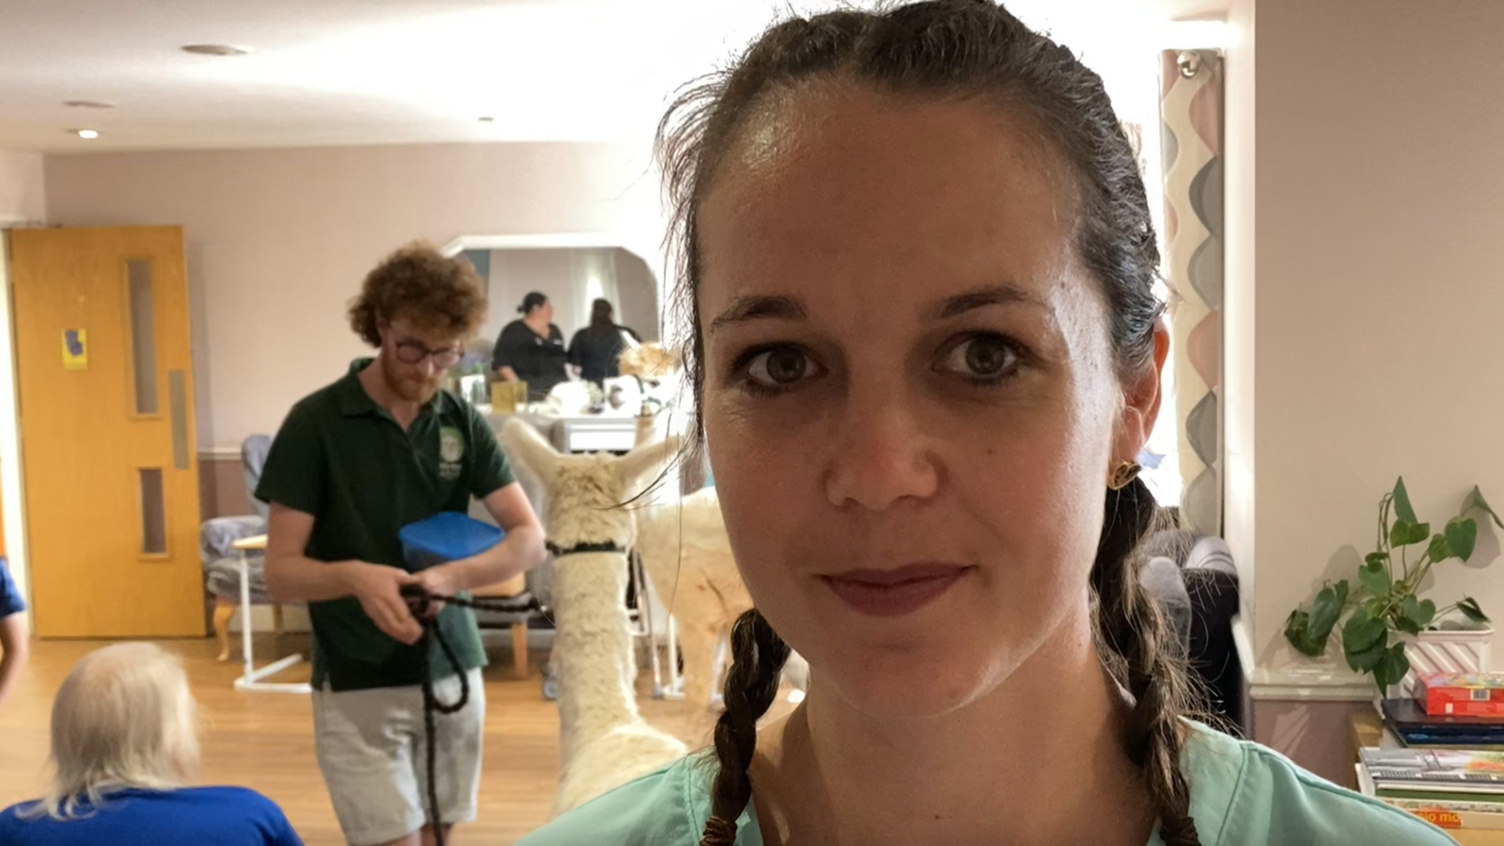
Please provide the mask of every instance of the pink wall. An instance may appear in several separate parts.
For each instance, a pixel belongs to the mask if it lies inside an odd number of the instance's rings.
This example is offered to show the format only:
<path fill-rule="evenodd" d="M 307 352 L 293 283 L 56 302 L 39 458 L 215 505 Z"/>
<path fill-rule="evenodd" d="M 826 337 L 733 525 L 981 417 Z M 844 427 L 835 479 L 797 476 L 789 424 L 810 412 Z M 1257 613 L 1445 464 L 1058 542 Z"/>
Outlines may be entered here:
<path fill-rule="evenodd" d="M 1504 266 L 1498 257 L 1504 225 L 1504 112 L 1497 105 L 1504 81 L 1497 34 L 1504 31 L 1504 4 L 1386 0 L 1257 0 L 1257 88 L 1251 80 L 1252 42 L 1229 49 L 1228 174 L 1228 532 L 1242 567 L 1252 563 L 1258 574 L 1248 601 L 1257 678 L 1300 695 L 1290 677 L 1313 664 L 1289 650 L 1281 635 L 1285 617 L 1327 579 L 1349 576 L 1372 543 L 1377 499 L 1402 473 L 1421 517 L 1444 522 L 1475 483 L 1496 500 L 1504 500 L 1504 453 L 1498 434 L 1504 399 L 1498 388 L 1497 363 L 1504 360 Z M 1303 700 L 1261 698 L 1253 708 L 1254 735 L 1322 774 L 1345 783 L 1350 776 L 1349 715 L 1366 702 L 1317 702 L 1330 688 Z M 1484 523 L 1472 562 L 1444 561 L 1422 587 L 1440 606 L 1471 594 L 1498 620 L 1504 608 L 1500 531 Z M 1232 20 L 1252 21 L 1253 2 L 1237 0 Z M 1329 664 L 1344 676 L 1340 654 Z M 1257 193 L 1257 228 L 1250 214 Z"/>
<path fill-rule="evenodd" d="M 1255 223 L 1256 169 L 1255 0 L 1234 0 L 1227 16 L 1232 39 L 1225 53 L 1225 138 L 1224 204 L 1225 219 L 1224 342 L 1224 534 L 1238 567 L 1244 618 L 1252 622 L 1256 594 L 1255 551 L 1255 426 L 1256 368 Z"/>
<path fill-rule="evenodd" d="M 486 333 L 493 342 L 505 325 L 521 316 L 517 310 L 527 293 L 537 291 L 548 297 L 554 309 L 553 323 L 558 325 L 567 343 L 574 329 L 575 298 L 575 283 L 572 250 L 565 248 L 548 249 L 500 249 L 491 251 L 489 294 L 492 304 L 491 316 L 487 323 Z"/>
<path fill-rule="evenodd" d="M 492 305 L 491 316 L 479 334 L 493 342 L 503 327 L 520 316 L 516 310 L 526 293 L 536 290 L 548 296 L 554 308 L 554 320 L 568 343 L 576 331 L 588 325 L 590 303 L 581 299 L 580 260 L 595 251 L 563 248 L 543 249 L 509 249 L 490 250 L 488 290 Z M 616 321 L 637 331 L 645 341 L 658 340 L 658 280 L 638 255 L 625 249 L 610 248 L 610 257 L 616 278 L 616 294 L 613 301 Z"/>
<path fill-rule="evenodd" d="M 1280 635 L 1287 614 L 1327 578 L 1349 574 L 1372 544 L 1377 500 L 1403 473 L 1418 514 L 1435 522 L 1451 517 L 1473 484 L 1504 501 L 1504 452 L 1498 435 L 1504 396 L 1498 389 L 1497 363 L 1504 361 L 1504 265 L 1499 258 L 1504 229 L 1504 111 L 1498 105 L 1504 82 L 1497 35 L 1504 31 L 1504 3 L 1411 4 L 1397 0 L 1259 0 L 1257 113 L 1257 585 L 1255 648 L 1265 666 L 1292 661 Z M 1447 562 L 1433 570 L 1438 607 L 1470 593 L 1495 614 L 1504 613 L 1504 575 L 1499 532 L 1484 525 L 1471 563 Z"/>
<path fill-rule="evenodd" d="M 1353 715 L 1363 711 L 1373 712 L 1372 704 L 1365 701 L 1331 701 L 1260 700 L 1254 702 L 1252 739 L 1277 750 L 1307 769 L 1337 784 L 1356 790 L 1356 742 L 1351 723 Z"/>
<path fill-rule="evenodd" d="M 639 257 L 625 251 L 617 251 L 614 256 L 614 262 L 618 294 L 616 319 L 618 323 L 630 327 L 640 335 L 644 342 L 659 341 L 659 321 L 662 310 L 661 301 L 671 296 L 671 291 L 666 291 L 660 296 L 657 282 L 647 266 Z"/>
<path fill-rule="evenodd" d="M 37 223 L 46 220 L 43 156 L 39 153 L 0 150 L 0 227 L 29 223 Z"/>
<path fill-rule="evenodd" d="M 235 446 L 248 434 L 273 431 L 293 401 L 337 377 L 364 348 L 344 323 L 344 309 L 366 273 L 386 252 L 418 236 L 440 245 L 461 235 L 614 232 L 631 241 L 654 243 L 662 230 L 655 182 L 634 150 L 606 144 L 525 144 L 381 146 L 276 150 L 54 155 L 46 156 L 46 200 L 50 223 L 70 225 L 184 224 L 193 324 L 199 446 Z"/>
<path fill-rule="evenodd" d="M 215 517 L 253 514 L 253 509 L 244 484 L 241 460 L 237 457 L 224 457 L 212 455 L 201 455 L 199 459 L 200 501 L 200 516 L 205 520 Z"/>

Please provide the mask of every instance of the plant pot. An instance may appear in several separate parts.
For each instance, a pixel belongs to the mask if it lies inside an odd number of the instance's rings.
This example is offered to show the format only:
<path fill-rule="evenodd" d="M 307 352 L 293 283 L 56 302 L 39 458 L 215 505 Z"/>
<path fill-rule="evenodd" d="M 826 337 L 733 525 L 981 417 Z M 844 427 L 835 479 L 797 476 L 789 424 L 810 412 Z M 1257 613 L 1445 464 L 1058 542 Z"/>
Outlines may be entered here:
<path fill-rule="evenodd" d="M 1439 672 L 1488 672 L 1490 668 L 1491 644 L 1494 632 L 1492 627 L 1470 629 L 1447 629 L 1423 631 L 1418 637 L 1401 633 L 1397 636 L 1406 644 L 1406 657 L 1410 660 L 1411 670 L 1397 686 L 1392 686 L 1390 696 L 1411 698 L 1416 676 Z"/>

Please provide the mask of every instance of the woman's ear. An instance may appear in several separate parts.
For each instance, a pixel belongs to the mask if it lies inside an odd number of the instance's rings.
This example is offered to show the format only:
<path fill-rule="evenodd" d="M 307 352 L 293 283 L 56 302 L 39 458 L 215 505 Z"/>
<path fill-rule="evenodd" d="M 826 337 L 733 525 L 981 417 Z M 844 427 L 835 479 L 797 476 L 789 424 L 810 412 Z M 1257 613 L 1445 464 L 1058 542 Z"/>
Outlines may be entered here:
<path fill-rule="evenodd" d="M 1113 461 L 1133 461 L 1147 442 L 1157 420 L 1163 399 L 1162 384 L 1162 371 L 1169 352 L 1170 340 L 1168 328 L 1161 317 L 1154 325 L 1152 358 L 1140 372 L 1131 376 L 1129 381 L 1123 385 L 1123 405 L 1114 445 Z"/>

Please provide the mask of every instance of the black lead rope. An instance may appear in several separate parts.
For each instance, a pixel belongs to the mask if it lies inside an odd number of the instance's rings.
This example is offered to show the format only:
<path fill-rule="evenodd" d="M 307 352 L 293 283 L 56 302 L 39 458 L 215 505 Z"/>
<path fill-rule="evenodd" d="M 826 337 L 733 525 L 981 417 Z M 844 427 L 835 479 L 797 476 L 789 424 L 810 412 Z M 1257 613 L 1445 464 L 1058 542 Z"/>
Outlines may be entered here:
<path fill-rule="evenodd" d="M 468 702 L 470 693 L 468 678 L 452 648 L 437 626 L 437 615 L 430 617 L 426 614 L 432 602 L 438 601 L 451 605 L 485 611 L 516 611 L 516 602 L 503 598 L 481 598 L 450 596 L 428 593 L 420 585 L 404 585 L 399 589 L 414 616 L 421 622 L 423 633 L 417 644 L 420 648 L 420 666 L 426 740 L 426 769 L 428 781 L 428 818 L 436 846 L 446 846 L 438 805 L 436 783 L 436 714 L 452 715 L 463 709 Z M 436 695 L 432 679 L 430 648 L 431 642 L 437 642 L 447 661 L 460 680 L 460 695 L 454 704 L 442 703 Z M 544 545 L 556 557 L 585 552 L 615 552 L 623 550 L 617 543 L 607 541 L 579 543 L 567 548 L 561 548 L 551 542 Z"/>
<path fill-rule="evenodd" d="M 501 599 L 479 599 L 426 593 L 419 585 L 403 585 L 401 592 L 414 616 L 421 622 L 423 633 L 419 640 L 421 681 L 425 725 L 428 817 L 436 846 L 445 846 L 446 839 L 439 811 L 436 783 L 436 723 L 438 714 L 453 715 L 467 706 L 470 694 L 469 681 L 452 647 L 437 626 L 437 616 L 427 616 L 429 605 L 436 601 L 477 610 L 510 611 L 516 608 L 516 603 Z M 460 695 L 453 704 L 442 702 L 436 694 L 432 677 L 430 651 L 432 642 L 436 642 L 460 683 Z"/>

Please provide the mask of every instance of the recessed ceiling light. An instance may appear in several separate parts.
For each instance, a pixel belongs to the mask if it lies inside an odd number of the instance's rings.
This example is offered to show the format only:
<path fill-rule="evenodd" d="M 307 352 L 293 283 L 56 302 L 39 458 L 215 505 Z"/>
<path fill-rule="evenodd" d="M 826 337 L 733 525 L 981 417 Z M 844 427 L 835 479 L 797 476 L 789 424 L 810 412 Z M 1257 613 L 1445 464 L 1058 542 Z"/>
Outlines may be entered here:
<path fill-rule="evenodd" d="M 90 129 L 79 129 L 69 131 L 73 134 L 76 134 L 79 138 L 91 140 L 98 138 L 100 134 L 98 131 Z"/>
<path fill-rule="evenodd" d="M 494 118 L 490 116 L 482 116 L 478 118 L 479 123 L 480 122 L 490 123 L 494 121 Z"/>
<path fill-rule="evenodd" d="M 214 56 L 236 56 L 248 54 L 249 49 L 219 44 L 192 44 L 181 47 L 183 51 L 195 54 Z"/>
<path fill-rule="evenodd" d="M 70 100 L 64 102 L 64 106 L 76 108 L 101 109 L 110 109 L 115 107 L 115 104 L 101 101 L 81 100 Z"/>

